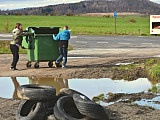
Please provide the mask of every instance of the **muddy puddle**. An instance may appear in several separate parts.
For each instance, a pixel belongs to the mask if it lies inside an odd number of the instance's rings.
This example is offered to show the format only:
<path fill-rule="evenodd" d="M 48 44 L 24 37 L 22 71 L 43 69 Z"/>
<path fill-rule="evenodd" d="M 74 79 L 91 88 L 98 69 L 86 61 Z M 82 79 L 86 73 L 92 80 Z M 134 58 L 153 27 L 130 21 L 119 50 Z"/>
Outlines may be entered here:
<path fill-rule="evenodd" d="M 156 86 L 160 93 L 160 83 L 150 82 L 148 79 L 144 78 L 140 78 L 136 80 L 132 81 L 120 80 L 113 80 L 108 78 L 94 79 L 80 79 L 74 78 L 70 79 L 56 78 L 38 78 L 30 77 L 32 78 L 26 77 L 0 77 L 0 97 L 3 98 L 11 98 L 18 99 L 17 93 L 17 89 L 20 85 L 29 84 L 39 84 L 52 86 L 56 88 L 56 91 L 58 95 L 59 90 L 63 88 L 68 88 L 76 90 L 86 95 L 91 99 L 96 96 L 100 94 L 108 95 L 106 94 L 110 92 L 113 93 L 123 93 L 127 94 L 134 93 L 146 92 L 154 86 Z M 147 106 L 145 105 L 151 106 L 157 109 L 160 109 L 160 104 L 157 104 L 153 101 L 160 101 L 160 97 L 156 97 L 152 99 L 142 99 L 138 101 L 135 101 L 136 104 L 142 105 Z M 113 104 L 113 102 L 107 103 L 101 102 L 100 104 L 106 105 Z"/>

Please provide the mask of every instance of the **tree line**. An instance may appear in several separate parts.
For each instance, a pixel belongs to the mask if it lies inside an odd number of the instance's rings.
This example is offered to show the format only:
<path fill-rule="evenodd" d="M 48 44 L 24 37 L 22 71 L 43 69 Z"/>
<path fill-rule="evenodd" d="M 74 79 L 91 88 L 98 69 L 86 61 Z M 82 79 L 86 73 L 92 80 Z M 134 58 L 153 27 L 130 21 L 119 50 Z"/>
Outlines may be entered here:
<path fill-rule="evenodd" d="M 0 10 L 0 14 L 17 15 L 73 15 L 89 13 L 107 13 L 116 11 L 119 12 L 133 12 L 147 15 L 154 14 L 159 14 L 160 12 L 160 5 L 150 1 L 151 0 L 87 0 L 83 1 L 75 3 L 54 5 L 50 5 L 42 7 L 22 8 L 24 9 L 8 10 L 4 11 Z"/>

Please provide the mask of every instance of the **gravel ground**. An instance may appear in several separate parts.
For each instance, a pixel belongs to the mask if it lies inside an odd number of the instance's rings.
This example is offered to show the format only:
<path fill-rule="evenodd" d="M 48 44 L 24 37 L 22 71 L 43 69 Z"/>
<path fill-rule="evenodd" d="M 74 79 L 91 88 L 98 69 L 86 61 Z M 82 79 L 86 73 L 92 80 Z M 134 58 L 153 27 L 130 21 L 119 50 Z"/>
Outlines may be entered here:
<path fill-rule="evenodd" d="M 0 57 L 0 76 L 13 77 L 13 76 L 18 77 L 29 77 L 33 76 L 40 77 L 54 77 L 71 78 L 75 77 L 80 78 L 101 78 L 108 77 L 113 78 L 116 74 L 116 72 L 109 72 L 106 70 L 102 72 L 101 69 L 103 67 L 109 68 L 111 66 L 115 65 L 116 63 L 131 62 L 137 62 L 145 60 L 145 58 L 139 58 L 113 57 L 105 57 L 97 58 L 99 57 L 89 58 L 69 58 L 68 63 L 68 67 L 67 69 L 55 68 L 49 68 L 47 62 L 41 62 L 40 64 L 40 68 L 36 69 L 32 67 L 30 68 L 26 68 L 27 59 L 27 55 L 20 55 L 20 60 L 17 65 L 18 71 L 13 71 L 9 70 L 12 57 L 13 56 L 9 54 L 7 55 L 1 54 Z M 160 110 L 154 109 L 150 107 L 133 104 L 133 101 L 138 99 L 141 95 L 141 99 L 145 98 L 149 95 L 145 93 L 143 93 L 139 94 L 125 95 L 125 99 L 129 99 L 128 101 L 124 101 L 116 102 L 113 104 L 105 107 L 109 116 L 110 120 L 159 120 L 160 118 Z M 0 98 L 0 120 L 15 120 L 15 117 L 18 106 L 21 100 Z M 134 74 L 132 75 L 136 78 L 137 77 L 145 77 L 144 73 L 139 76 L 134 76 Z M 152 94 L 151 93 L 149 98 L 155 97 L 154 96 L 156 95 Z M 113 99 L 109 101 L 114 101 L 114 99 Z M 138 71 L 138 72 L 142 71 L 143 73 L 143 70 Z M 134 100 L 132 99 L 130 98 L 134 98 Z"/>

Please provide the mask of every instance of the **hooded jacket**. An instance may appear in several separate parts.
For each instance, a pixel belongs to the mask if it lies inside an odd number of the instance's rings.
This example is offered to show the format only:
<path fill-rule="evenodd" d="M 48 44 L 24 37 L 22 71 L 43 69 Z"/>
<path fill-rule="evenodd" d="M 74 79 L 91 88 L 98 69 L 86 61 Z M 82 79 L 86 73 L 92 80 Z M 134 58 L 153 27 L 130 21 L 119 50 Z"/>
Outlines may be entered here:
<path fill-rule="evenodd" d="M 68 47 L 68 42 L 70 38 L 70 34 L 69 30 L 64 30 L 60 32 L 56 35 L 58 36 L 53 35 L 53 39 L 55 40 L 59 40 L 59 47 Z"/>
<path fill-rule="evenodd" d="M 64 30 L 60 32 L 56 35 L 58 36 L 53 35 L 53 39 L 56 40 L 69 40 L 70 38 L 70 34 L 69 30 Z"/>
<path fill-rule="evenodd" d="M 23 31 L 22 31 L 17 28 L 16 28 L 12 31 L 13 37 L 13 38 L 10 43 L 10 44 L 17 45 L 21 45 L 23 37 Z"/>

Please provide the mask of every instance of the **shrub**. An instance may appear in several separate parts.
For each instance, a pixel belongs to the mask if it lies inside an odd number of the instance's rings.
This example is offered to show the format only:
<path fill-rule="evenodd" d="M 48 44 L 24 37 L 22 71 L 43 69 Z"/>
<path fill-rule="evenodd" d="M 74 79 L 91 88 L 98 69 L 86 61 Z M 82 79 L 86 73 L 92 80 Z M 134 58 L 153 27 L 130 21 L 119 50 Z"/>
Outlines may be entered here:
<path fill-rule="evenodd" d="M 129 22 L 136 23 L 136 20 L 134 19 L 130 19 Z"/>

